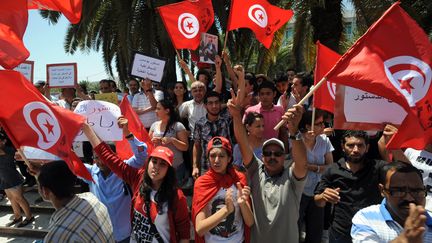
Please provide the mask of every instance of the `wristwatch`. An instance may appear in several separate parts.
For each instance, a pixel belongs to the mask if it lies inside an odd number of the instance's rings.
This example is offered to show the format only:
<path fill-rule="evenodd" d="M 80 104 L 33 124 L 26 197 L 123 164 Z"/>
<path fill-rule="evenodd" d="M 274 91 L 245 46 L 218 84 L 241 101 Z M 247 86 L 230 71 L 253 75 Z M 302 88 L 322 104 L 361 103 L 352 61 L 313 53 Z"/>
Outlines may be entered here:
<path fill-rule="evenodd" d="M 296 133 L 293 135 L 292 136 L 289 132 L 288 134 L 288 138 L 292 140 L 302 140 L 302 135 L 300 131 L 296 131 L 298 132 Z"/>

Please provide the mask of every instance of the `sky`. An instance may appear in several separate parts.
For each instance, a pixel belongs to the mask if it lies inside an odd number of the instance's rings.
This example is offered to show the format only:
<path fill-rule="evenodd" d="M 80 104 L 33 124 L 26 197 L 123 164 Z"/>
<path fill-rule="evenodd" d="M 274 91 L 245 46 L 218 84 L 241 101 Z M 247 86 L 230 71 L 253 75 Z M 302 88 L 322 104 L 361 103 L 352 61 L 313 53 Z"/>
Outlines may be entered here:
<path fill-rule="evenodd" d="M 66 31 L 69 24 L 68 20 L 62 16 L 59 22 L 54 25 L 50 25 L 49 22 L 43 19 L 42 18 L 37 10 L 29 10 L 29 16 L 27 29 L 24 36 L 24 44 L 30 53 L 30 57 L 26 60 L 34 61 L 34 81 L 42 80 L 46 80 L 46 64 L 63 63 L 67 63 L 76 62 L 78 71 L 78 81 L 84 80 L 97 81 L 108 77 L 104 67 L 101 54 L 94 51 L 87 53 L 79 50 L 72 55 L 66 54 L 64 48 L 63 48 Z"/>

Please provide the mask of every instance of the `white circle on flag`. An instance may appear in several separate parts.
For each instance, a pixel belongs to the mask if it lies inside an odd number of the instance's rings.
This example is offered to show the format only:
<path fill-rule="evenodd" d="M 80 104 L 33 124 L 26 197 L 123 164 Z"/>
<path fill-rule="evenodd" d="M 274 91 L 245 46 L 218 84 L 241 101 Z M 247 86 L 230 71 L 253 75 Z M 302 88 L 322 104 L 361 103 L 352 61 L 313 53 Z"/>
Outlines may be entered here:
<path fill-rule="evenodd" d="M 266 28 L 268 23 L 268 19 L 267 14 L 265 8 L 258 4 L 255 4 L 251 6 L 248 11 L 248 17 L 255 23 L 262 28 Z"/>
<path fill-rule="evenodd" d="M 61 130 L 58 121 L 55 116 L 51 109 L 45 104 L 41 102 L 30 102 L 23 107 L 23 113 L 26 123 L 35 131 L 38 136 L 37 146 L 41 149 L 45 150 L 51 148 L 59 139 L 61 134 Z"/>
<path fill-rule="evenodd" d="M 178 28 L 181 34 L 188 39 L 191 39 L 195 37 L 199 32 L 200 27 L 198 19 L 193 14 L 189 13 L 182 13 L 178 18 Z"/>
<path fill-rule="evenodd" d="M 432 78 L 432 72 L 431 68 L 428 64 L 421 60 L 415 57 L 411 56 L 399 56 L 388 59 L 384 63 L 384 70 L 387 77 L 391 83 L 400 93 L 404 95 L 410 107 L 414 107 L 417 102 L 424 98 L 427 93 L 428 93 Z"/>
<path fill-rule="evenodd" d="M 333 99 L 334 100 L 335 100 L 336 86 L 336 84 L 328 81 L 326 81 L 328 90 L 330 95 Z"/>

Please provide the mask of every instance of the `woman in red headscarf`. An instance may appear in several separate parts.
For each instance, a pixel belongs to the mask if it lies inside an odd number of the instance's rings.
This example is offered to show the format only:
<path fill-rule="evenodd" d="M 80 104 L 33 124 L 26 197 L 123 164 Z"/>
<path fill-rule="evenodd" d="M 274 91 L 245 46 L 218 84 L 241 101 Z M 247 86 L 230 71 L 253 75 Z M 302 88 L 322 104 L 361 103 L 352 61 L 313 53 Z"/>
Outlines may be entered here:
<path fill-rule="evenodd" d="M 210 166 L 210 170 L 196 180 L 194 188 L 194 195 L 192 205 L 192 220 L 195 226 L 195 242 L 218 242 L 222 241 L 231 242 L 249 242 L 249 228 L 254 224 L 254 218 L 249 201 L 250 193 L 250 188 L 246 185 L 247 181 L 245 175 L 235 170 L 232 165 L 232 150 L 230 142 L 225 137 L 215 137 L 208 143 L 207 150 L 207 155 Z"/>

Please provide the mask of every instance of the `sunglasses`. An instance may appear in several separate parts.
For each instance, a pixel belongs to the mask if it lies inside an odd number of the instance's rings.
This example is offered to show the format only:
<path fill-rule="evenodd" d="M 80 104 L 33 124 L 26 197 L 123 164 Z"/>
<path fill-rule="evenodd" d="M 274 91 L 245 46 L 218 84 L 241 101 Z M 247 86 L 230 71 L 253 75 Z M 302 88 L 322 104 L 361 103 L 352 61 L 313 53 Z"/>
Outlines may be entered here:
<path fill-rule="evenodd" d="M 274 157 L 279 157 L 285 154 L 284 153 L 283 151 L 263 151 L 263 156 L 268 157 L 272 157 L 270 156 L 274 155 Z"/>

